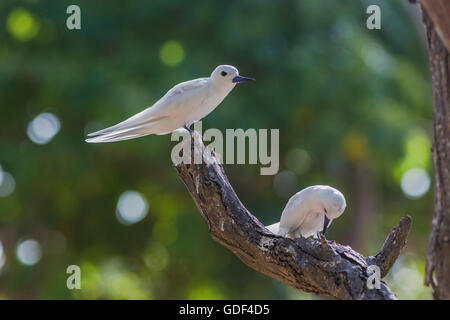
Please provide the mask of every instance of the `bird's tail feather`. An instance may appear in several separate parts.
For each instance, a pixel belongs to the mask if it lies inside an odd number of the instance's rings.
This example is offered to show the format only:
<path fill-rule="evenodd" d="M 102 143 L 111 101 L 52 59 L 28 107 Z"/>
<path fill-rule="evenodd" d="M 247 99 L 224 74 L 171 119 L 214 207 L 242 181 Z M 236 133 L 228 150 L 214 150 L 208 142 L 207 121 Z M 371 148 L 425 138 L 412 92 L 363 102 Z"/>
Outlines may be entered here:
<path fill-rule="evenodd" d="M 87 138 L 85 142 L 92 143 L 113 142 L 131 139 L 151 134 L 156 132 L 152 126 L 165 117 L 156 117 L 158 118 L 147 119 L 144 121 L 136 122 L 120 123 L 116 125 L 87 135 L 93 138 Z"/>
<path fill-rule="evenodd" d="M 113 142 L 131 139 L 147 135 L 153 133 L 148 127 L 148 125 L 143 125 L 127 129 L 114 131 L 86 139 L 86 142 L 91 143 Z"/>
<path fill-rule="evenodd" d="M 128 129 L 141 125 L 152 123 L 160 120 L 167 117 L 165 116 L 161 116 L 157 117 L 149 115 L 148 112 L 149 110 L 147 109 L 117 124 L 101 130 L 88 134 L 88 136 L 96 136 L 110 133 L 114 131 Z"/>
<path fill-rule="evenodd" d="M 268 229 L 268 230 L 275 234 L 278 234 L 279 230 L 280 222 L 278 222 L 276 223 L 265 227 Z"/>
<path fill-rule="evenodd" d="M 125 140 L 132 139 L 144 136 L 149 134 L 151 133 L 145 133 L 143 134 L 121 134 L 114 136 L 104 135 L 106 136 L 99 136 L 91 138 L 86 139 L 85 141 L 89 143 L 98 143 L 113 142 Z"/>

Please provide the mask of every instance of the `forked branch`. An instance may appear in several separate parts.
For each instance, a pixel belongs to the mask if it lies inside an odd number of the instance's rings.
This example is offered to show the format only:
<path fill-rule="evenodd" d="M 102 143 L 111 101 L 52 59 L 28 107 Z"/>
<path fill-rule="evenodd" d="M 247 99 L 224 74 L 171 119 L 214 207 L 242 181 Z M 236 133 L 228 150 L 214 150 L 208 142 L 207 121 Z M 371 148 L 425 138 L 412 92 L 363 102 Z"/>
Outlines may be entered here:
<path fill-rule="evenodd" d="M 344 246 L 332 241 L 300 238 L 293 240 L 275 235 L 266 229 L 263 224 L 248 211 L 241 202 L 232 188 L 222 167 L 215 156 L 205 148 L 199 133 L 193 132 L 191 151 L 192 158 L 196 152 L 199 160 L 199 152 L 203 153 L 203 164 L 176 164 L 175 168 L 188 189 L 206 223 L 212 238 L 229 249 L 249 267 L 300 290 L 341 299 L 385 299 L 392 300 L 397 298 L 382 280 L 378 289 L 366 285 L 371 274 L 369 266 L 375 264 L 379 267 L 382 276 L 386 275 L 398 257 L 405 244 L 411 225 L 411 218 L 407 216 L 401 219 L 398 225 L 392 229 L 379 253 L 373 257 L 366 258 L 348 246 Z"/>

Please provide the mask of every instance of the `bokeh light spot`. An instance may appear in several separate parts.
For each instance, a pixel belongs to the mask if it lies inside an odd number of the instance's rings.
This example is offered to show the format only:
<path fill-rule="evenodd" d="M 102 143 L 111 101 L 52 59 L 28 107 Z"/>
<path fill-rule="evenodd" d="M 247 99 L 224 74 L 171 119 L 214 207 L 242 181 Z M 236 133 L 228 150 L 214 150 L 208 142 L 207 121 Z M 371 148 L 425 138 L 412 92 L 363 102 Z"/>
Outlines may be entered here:
<path fill-rule="evenodd" d="M 16 250 L 16 255 L 20 262 L 25 265 L 30 265 L 28 266 L 34 265 L 40 261 L 42 256 L 42 252 L 40 244 L 35 240 L 31 239 L 29 239 L 19 243 Z"/>
<path fill-rule="evenodd" d="M 35 18 L 28 10 L 21 8 L 17 8 L 10 13 L 7 18 L 7 28 L 10 34 L 15 38 L 21 41 L 27 41 L 31 39 L 36 36 L 39 30 L 39 22 Z"/>
<path fill-rule="evenodd" d="M 291 196 L 296 192 L 297 184 L 297 179 L 296 174 L 290 171 L 281 171 L 275 176 L 274 181 L 274 187 L 275 191 L 280 197 L 287 198 Z"/>
<path fill-rule="evenodd" d="M 368 155 L 368 143 L 366 138 L 361 132 L 352 131 L 346 136 L 342 142 L 343 153 L 350 162 L 357 163 L 361 163 L 365 161 Z"/>
<path fill-rule="evenodd" d="M 190 290 L 188 297 L 188 299 L 193 300 L 220 300 L 227 299 L 219 288 L 211 284 L 203 284 L 205 285 L 200 285 Z"/>
<path fill-rule="evenodd" d="M 106 298 L 113 299 L 151 299 L 151 289 L 145 285 L 149 283 L 143 281 L 136 273 L 128 269 L 121 259 L 117 258 L 113 258 L 106 261 L 99 269 L 101 278 L 97 286 L 100 286 L 106 294 Z"/>
<path fill-rule="evenodd" d="M 398 164 L 394 168 L 393 172 L 396 179 L 401 180 L 401 178 L 406 171 L 413 168 L 429 168 L 431 161 L 431 156 L 430 152 L 431 146 L 431 141 L 427 134 L 421 129 L 416 128 L 409 131 L 406 138 L 404 146 L 404 156 Z"/>
<path fill-rule="evenodd" d="M 144 255 L 144 261 L 146 265 L 150 270 L 154 272 L 158 272 L 164 269 L 168 265 L 169 261 L 169 255 L 167 249 L 163 246 L 156 243 L 154 243 L 151 247 L 147 249 Z"/>
<path fill-rule="evenodd" d="M 430 184 L 430 179 L 426 171 L 420 168 L 414 168 L 409 170 L 404 173 L 401 179 L 401 186 L 402 190 L 407 197 L 414 198 L 418 198 L 422 196 L 429 190 Z"/>
<path fill-rule="evenodd" d="M 423 282 L 425 266 L 421 259 L 413 254 L 407 253 L 408 254 L 401 255 L 394 265 L 390 273 L 386 278 L 387 282 L 396 294 L 403 299 L 411 300 L 414 299 L 422 300 L 423 299 L 431 299 L 431 288 L 423 285 Z"/>
<path fill-rule="evenodd" d="M 384 75 L 391 75 L 394 63 L 392 58 L 387 52 L 383 46 L 373 41 L 367 41 L 362 45 L 360 53 L 362 58 L 369 68 L 370 68 L 375 72 Z"/>
<path fill-rule="evenodd" d="M 172 40 L 165 42 L 161 47 L 159 51 L 159 55 L 162 62 L 164 64 L 167 66 L 174 67 L 180 64 L 184 59 L 184 50 L 180 43 L 177 41 Z"/>
<path fill-rule="evenodd" d="M 27 135 L 31 141 L 37 144 L 46 144 L 52 140 L 55 135 L 59 132 L 60 128 L 60 122 L 57 116 L 53 114 L 49 113 L 41 113 L 32 120 L 29 124 L 27 128 Z"/>
<path fill-rule="evenodd" d="M 0 197 L 6 197 L 10 195 L 14 192 L 16 185 L 15 179 L 14 178 L 10 173 L 3 171 L 2 172 L 0 167 Z"/>
<path fill-rule="evenodd" d="M 116 216 L 119 221 L 123 224 L 128 225 L 136 223 L 144 219 L 148 212 L 148 206 L 147 202 L 143 196 L 138 192 L 129 190 L 122 193 L 119 198 L 116 209 Z"/>
<path fill-rule="evenodd" d="M 300 148 L 295 148 L 290 150 L 287 154 L 285 162 L 286 166 L 288 169 L 293 171 L 298 174 L 302 174 L 306 172 L 310 167 L 311 162 L 311 158 L 308 152 L 307 151 Z"/>
<path fill-rule="evenodd" d="M 6 255 L 4 253 L 3 245 L 1 241 L 0 242 L 0 274 L 2 269 L 5 264 L 6 260 Z"/>

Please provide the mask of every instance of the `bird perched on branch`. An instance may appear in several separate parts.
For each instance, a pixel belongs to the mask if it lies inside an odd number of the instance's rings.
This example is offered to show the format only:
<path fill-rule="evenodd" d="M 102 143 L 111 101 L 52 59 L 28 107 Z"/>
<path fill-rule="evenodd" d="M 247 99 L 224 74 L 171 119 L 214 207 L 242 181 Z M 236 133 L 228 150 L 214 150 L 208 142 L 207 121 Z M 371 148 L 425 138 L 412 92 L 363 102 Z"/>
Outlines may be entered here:
<path fill-rule="evenodd" d="M 89 138 L 85 140 L 90 143 L 111 142 L 131 139 L 151 134 L 161 135 L 170 133 L 182 127 L 191 132 L 189 128 L 193 123 L 203 118 L 215 109 L 223 100 L 235 86 L 237 83 L 254 80 L 254 79 L 240 76 L 238 71 L 235 67 L 228 65 L 219 65 L 212 73 L 210 77 L 196 79 L 181 83 L 175 86 L 171 89 L 159 100 L 152 106 L 120 123 L 105 129 L 92 133 L 88 134 Z"/>
<path fill-rule="evenodd" d="M 333 219 L 338 218 L 344 211 L 346 206 L 346 202 L 342 193 L 338 190 L 329 186 L 317 185 L 305 188 L 291 197 L 283 211 L 281 217 L 280 222 L 265 227 L 275 234 L 291 238 L 297 238 L 301 236 L 308 237 L 315 235 L 318 237 L 320 232 L 324 235 L 326 230 L 330 225 Z"/>

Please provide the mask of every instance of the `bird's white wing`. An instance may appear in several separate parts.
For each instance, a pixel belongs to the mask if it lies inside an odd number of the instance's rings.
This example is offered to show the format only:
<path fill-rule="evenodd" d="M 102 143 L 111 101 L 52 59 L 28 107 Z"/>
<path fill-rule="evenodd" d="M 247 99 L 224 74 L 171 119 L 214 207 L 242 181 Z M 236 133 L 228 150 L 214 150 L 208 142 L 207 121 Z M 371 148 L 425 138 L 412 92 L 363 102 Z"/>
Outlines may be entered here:
<path fill-rule="evenodd" d="M 280 221 L 279 230 L 279 235 L 285 236 L 288 234 L 292 233 L 302 225 L 306 217 L 307 208 L 303 208 L 301 204 L 302 202 L 302 196 L 299 192 L 289 199 L 287 204 L 282 213 Z"/>
<path fill-rule="evenodd" d="M 189 91 L 204 87 L 208 82 L 209 78 L 200 78 L 198 79 L 191 80 L 189 81 L 183 82 L 175 86 L 167 92 L 165 96 L 161 99 L 167 98 L 166 99 L 172 98 L 180 94 L 185 93 Z"/>
<path fill-rule="evenodd" d="M 150 128 L 160 121 L 175 115 L 177 106 L 181 104 L 184 98 L 199 89 L 203 88 L 208 82 L 208 78 L 200 78 L 178 84 L 171 89 L 159 100 L 152 106 L 135 115 L 120 123 L 102 130 L 88 134 L 91 138 L 85 140 L 88 142 L 111 142 L 135 138 L 154 133 Z"/>

